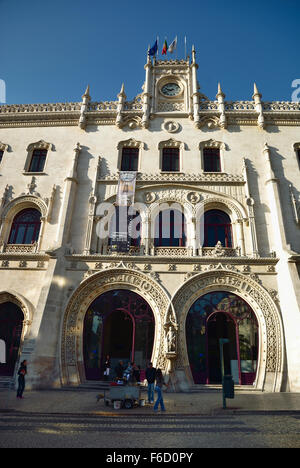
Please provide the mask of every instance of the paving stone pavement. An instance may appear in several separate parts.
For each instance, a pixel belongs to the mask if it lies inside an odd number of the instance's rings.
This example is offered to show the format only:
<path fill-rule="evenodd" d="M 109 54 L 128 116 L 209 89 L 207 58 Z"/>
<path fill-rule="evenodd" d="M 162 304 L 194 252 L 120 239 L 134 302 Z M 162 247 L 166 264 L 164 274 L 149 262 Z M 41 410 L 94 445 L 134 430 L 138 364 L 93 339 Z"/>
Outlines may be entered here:
<path fill-rule="evenodd" d="M 266 393 L 250 391 L 236 392 L 235 398 L 226 400 L 227 407 L 224 411 L 221 391 L 194 393 L 164 393 L 164 401 L 168 414 L 215 415 L 226 412 L 235 413 L 248 412 L 252 413 L 259 412 L 300 412 L 300 393 Z M 24 393 L 24 399 L 20 400 L 16 398 L 15 390 L 0 389 L 0 412 L 13 412 L 63 414 L 94 414 L 98 415 L 105 414 L 123 415 L 130 414 L 153 415 L 153 405 L 146 404 L 142 407 L 137 407 L 128 410 L 124 409 L 115 410 L 112 406 L 107 407 L 102 398 L 97 402 L 98 391 L 58 390 L 28 391 Z M 146 398 L 146 392 L 142 390 L 142 398 Z"/>

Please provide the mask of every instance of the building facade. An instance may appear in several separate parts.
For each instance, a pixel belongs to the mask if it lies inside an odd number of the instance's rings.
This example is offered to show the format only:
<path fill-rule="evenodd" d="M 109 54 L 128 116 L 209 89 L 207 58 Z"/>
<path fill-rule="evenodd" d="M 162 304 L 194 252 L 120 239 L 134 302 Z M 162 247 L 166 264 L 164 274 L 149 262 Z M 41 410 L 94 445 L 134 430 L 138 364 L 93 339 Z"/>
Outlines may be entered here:
<path fill-rule="evenodd" d="M 113 367 L 120 360 L 134 360 L 143 370 L 150 359 L 170 377 L 174 390 L 187 391 L 197 384 L 207 385 L 221 382 L 219 340 L 224 337 L 230 341 L 224 347 L 224 372 L 232 374 L 236 384 L 271 392 L 300 391 L 300 278 L 300 135 L 300 104 L 291 102 L 264 102 L 256 86 L 251 101 L 228 102 L 219 84 L 214 102 L 200 92 L 194 49 L 191 60 L 167 60 L 147 59 L 142 93 L 132 101 L 126 101 L 124 85 L 114 102 L 92 102 L 89 87 L 78 103 L 0 106 L 0 204 L 1 216 L 0 239 L 0 341 L 5 348 L 6 362 L 0 365 L 0 384 L 9 384 L 14 380 L 20 359 L 29 361 L 28 385 L 34 388 L 77 386 L 88 380 L 101 380 L 105 355 L 110 354 Z M 120 245 L 121 227 L 113 222 L 116 216 L 111 209 L 122 206 L 117 197 L 128 197 L 129 183 L 120 185 L 121 175 L 135 175 L 131 187 L 136 212 L 125 222 L 135 226 L 137 234 Z"/>

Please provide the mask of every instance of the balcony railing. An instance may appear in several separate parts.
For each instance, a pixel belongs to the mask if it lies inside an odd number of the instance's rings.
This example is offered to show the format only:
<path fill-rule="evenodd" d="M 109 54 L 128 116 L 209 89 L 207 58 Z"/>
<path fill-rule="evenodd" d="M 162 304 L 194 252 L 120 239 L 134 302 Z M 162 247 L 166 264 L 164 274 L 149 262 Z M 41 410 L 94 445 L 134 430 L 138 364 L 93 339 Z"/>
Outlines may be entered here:
<path fill-rule="evenodd" d="M 33 243 L 35 244 L 8 244 L 4 245 L 3 252 L 8 253 L 35 253 L 37 249 L 37 243 Z"/>

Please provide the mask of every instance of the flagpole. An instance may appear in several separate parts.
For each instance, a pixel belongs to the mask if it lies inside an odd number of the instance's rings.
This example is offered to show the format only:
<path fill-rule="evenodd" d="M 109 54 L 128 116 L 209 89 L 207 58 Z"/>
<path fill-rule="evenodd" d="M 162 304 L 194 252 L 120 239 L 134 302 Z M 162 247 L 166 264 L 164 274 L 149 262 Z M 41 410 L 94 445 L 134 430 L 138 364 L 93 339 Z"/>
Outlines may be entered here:
<path fill-rule="evenodd" d="M 177 59 L 177 35 L 176 37 L 176 61 Z"/>
<path fill-rule="evenodd" d="M 185 59 L 186 61 L 187 47 L 186 35 L 184 40 L 185 44 Z"/>

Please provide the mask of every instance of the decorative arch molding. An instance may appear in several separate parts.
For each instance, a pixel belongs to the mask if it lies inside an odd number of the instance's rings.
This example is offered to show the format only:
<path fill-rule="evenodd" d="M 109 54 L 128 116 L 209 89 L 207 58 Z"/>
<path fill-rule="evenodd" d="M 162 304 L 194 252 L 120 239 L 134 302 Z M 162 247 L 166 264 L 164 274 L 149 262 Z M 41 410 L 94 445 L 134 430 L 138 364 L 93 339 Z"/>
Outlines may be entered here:
<path fill-rule="evenodd" d="M 146 300 L 152 309 L 155 319 L 155 334 L 152 359 L 156 366 L 166 370 L 167 363 L 164 350 L 164 324 L 166 321 L 170 300 L 164 290 L 155 280 L 136 270 L 131 270 L 127 268 L 116 268 L 108 269 L 94 274 L 82 282 L 73 294 L 68 303 L 63 316 L 61 334 L 61 372 L 63 385 L 77 385 L 85 379 L 83 353 L 83 332 L 84 318 L 88 308 L 93 301 L 105 292 L 116 289 L 126 289 L 134 292 L 138 294 Z"/>
<path fill-rule="evenodd" d="M 221 150 L 227 150 L 227 147 L 226 143 L 214 140 L 215 139 L 208 139 L 210 140 L 201 141 L 199 144 L 199 149 L 201 150 L 204 148 L 218 148 Z"/>
<path fill-rule="evenodd" d="M 34 208 L 40 211 L 41 215 L 41 226 L 38 243 L 37 242 L 36 250 L 37 252 L 40 248 L 43 237 L 45 224 L 48 218 L 49 212 L 49 208 L 43 199 L 35 195 L 26 194 L 28 195 L 22 195 L 10 201 L 4 208 L 1 214 L 0 239 L 3 246 L 8 242 L 9 235 L 12 223 L 14 218 L 18 213 L 24 209 L 30 208 Z"/>
<path fill-rule="evenodd" d="M 18 306 L 21 309 L 24 316 L 22 336 L 22 341 L 28 333 L 33 317 L 33 307 L 28 300 L 18 293 L 12 290 L 8 290 L 4 291 L 0 291 L 0 304 L 7 302 L 11 302 Z"/>
<path fill-rule="evenodd" d="M 217 196 L 213 194 L 207 194 L 204 200 L 204 210 L 206 211 L 209 209 L 219 209 L 225 211 L 232 219 L 235 223 L 237 220 L 244 220 L 249 218 L 244 207 L 236 200 L 232 197 L 227 197 L 223 195 L 221 197 Z"/>
<path fill-rule="evenodd" d="M 11 219 L 20 211 L 27 208 L 36 208 L 41 212 L 41 216 L 47 218 L 48 207 L 44 200 L 37 196 L 28 194 L 26 195 L 22 195 L 14 199 L 7 204 L 4 209 L 1 216 L 2 220 L 7 218 Z"/>
<path fill-rule="evenodd" d="M 175 366 L 177 370 L 184 370 L 188 376 L 189 383 L 192 384 L 193 380 L 189 365 L 189 363 L 186 340 L 186 328 L 185 330 L 186 319 L 191 306 L 200 297 L 210 292 L 217 291 L 227 291 L 235 294 L 245 300 L 252 309 L 257 319 L 259 326 L 259 358 L 255 386 L 257 389 L 276 392 L 280 391 L 282 382 L 284 359 L 285 355 L 284 348 L 283 327 L 280 313 L 275 303 L 267 290 L 253 279 L 238 272 L 230 270 L 220 264 L 215 268 L 207 272 L 201 273 L 194 276 L 188 280 L 178 289 L 173 298 L 172 301 L 179 326 L 179 355 L 176 361 Z"/>
<path fill-rule="evenodd" d="M 40 141 L 34 142 L 28 145 L 26 151 L 28 152 L 32 152 L 36 149 L 40 149 L 53 150 L 53 144 L 51 143 L 49 143 L 43 140 L 38 140 Z"/>
<path fill-rule="evenodd" d="M 139 141 L 134 139 L 135 138 L 129 138 L 129 139 L 121 141 L 118 143 L 117 148 L 118 150 L 122 150 L 125 147 L 130 147 L 135 148 L 144 149 L 145 145 L 144 142 Z"/>
<path fill-rule="evenodd" d="M 164 141 L 159 142 L 158 147 L 159 150 L 161 150 L 164 148 L 168 148 L 173 147 L 178 148 L 182 150 L 185 148 L 185 143 L 174 139 L 172 138 L 169 139 Z"/>

